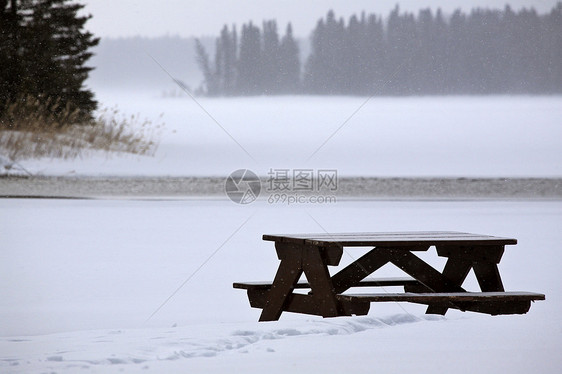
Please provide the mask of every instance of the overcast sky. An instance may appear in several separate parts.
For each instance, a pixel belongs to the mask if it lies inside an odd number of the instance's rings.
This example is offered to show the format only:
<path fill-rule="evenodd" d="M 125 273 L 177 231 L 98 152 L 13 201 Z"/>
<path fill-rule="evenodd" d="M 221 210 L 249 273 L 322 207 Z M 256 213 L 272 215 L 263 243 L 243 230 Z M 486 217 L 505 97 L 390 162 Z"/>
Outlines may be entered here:
<path fill-rule="evenodd" d="M 458 8 L 468 11 L 475 7 L 503 8 L 507 2 L 516 10 L 526 7 L 533 7 L 541 13 L 548 12 L 559 0 L 403 0 L 338 0 L 223 0 L 84 0 L 79 2 L 86 5 L 85 12 L 94 15 L 86 27 L 97 36 L 106 37 L 122 37 L 139 35 L 153 37 L 165 35 L 196 36 L 216 36 L 224 24 L 236 24 L 239 28 L 242 23 L 251 20 L 259 25 L 265 19 L 276 19 L 282 32 L 287 22 L 292 21 L 294 31 L 297 36 L 308 36 L 314 27 L 317 20 L 325 15 L 329 9 L 333 9 L 338 17 L 343 16 L 346 20 L 352 14 L 358 14 L 362 11 L 387 16 L 391 9 L 398 3 L 401 9 L 416 12 L 420 9 L 428 6 L 435 10 L 440 7 L 447 15 Z"/>

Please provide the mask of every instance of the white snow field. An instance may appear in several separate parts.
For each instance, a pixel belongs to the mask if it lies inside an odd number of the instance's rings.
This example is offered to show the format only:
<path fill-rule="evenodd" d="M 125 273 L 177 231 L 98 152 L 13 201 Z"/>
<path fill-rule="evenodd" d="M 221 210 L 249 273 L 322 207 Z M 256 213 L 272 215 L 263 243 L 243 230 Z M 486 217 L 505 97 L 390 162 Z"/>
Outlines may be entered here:
<path fill-rule="evenodd" d="M 262 200 L 243 207 L 224 200 L 98 200 L 0 199 L 0 373 L 335 373 L 558 373 L 562 365 L 562 311 L 560 272 L 562 265 L 562 201 L 339 201 L 335 204 L 286 206 L 270 204 Z M 250 309 L 245 292 L 231 288 L 234 281 L 272 280 L 278 263 L 272 243 L 260 240 L 263 233 L 433 230 L 454 230 L 518 238 L 517 246 L 508 246 L 500 267 L 506 289 L 546 293 L 546 301 L 534 302 L 528 314 L 519 316 L 493 316 L 449 311 L 445 317 L 427 317 L 422 305 L 389 303 L 372 305 L 369 316 L 329 319 L 285 313 L 278 322 L 258 323 L 259 310 Z M 423 257 L 438 268 L 444 264 L 431 250 Z M 403 275 L 393 267 L 384 267 L 379 276 Z M 344 263 L 359 255 L 359 249 L 347 249 Z M 472 274 L 467 288 L 477 290 Z"/>
<path fill-rule="evenodd" d="M 562 96 L 409 97 L 393 98 L 339 97 L 303 96 L 228 98 L 199 98 L 195 101 L 188 97 L 165 98 L 154 91 L 101 91 L 95 91 L 102 107 L 116 107 L 126 116 L 134 114 L 152 121 L 154 126 L 163 122 L 165 126 L 155 157 L 100 155 L 70 161 L 50 160 L 24 160 L 20 164 L 32 173 L 46 175 L 77 175 L 224 176 L 240 168 L 249 168 L 259 175 L 266 175 L 271 168 L 321 168 L 338 169 L 339 175 L 353 176 L 490 177 L 558 177 L 562 175 L 562 164 L 559 160 L 562 147 Z"/>

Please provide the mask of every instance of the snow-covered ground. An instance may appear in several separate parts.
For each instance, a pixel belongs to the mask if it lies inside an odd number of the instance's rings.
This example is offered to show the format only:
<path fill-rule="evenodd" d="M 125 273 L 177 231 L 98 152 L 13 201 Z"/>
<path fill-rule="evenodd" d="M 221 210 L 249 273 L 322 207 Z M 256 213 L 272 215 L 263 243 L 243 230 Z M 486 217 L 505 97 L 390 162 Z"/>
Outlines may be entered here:
<path fill-rule="evenodd" d="M 305 96 L 226 98 L 197 98 L 197 103 L 188 97 L 165 98 L 156 91 L 100 91 L 96 95 L 102 107 L 116 107 L 126 116 L 134 114 L 152 121 L 154 126 L 163 122 L 166 126 L 160 137 L 160 146 L 154 158 L 131 156 L 102 155 L 70 161 L 51 160 L 23 161 L 22 166 L 33 173 L 48 175 L 94 175 L 225 176 L 240 168 L 249 168 L 259 175 L 266 175 L 271 168 L 321 168 L 338 169 L 339 175 L 355 176 L 496 177 L 558 177 L 562 175 L 562 164 L 559 160 L 562 147 L 562 96 L 528 97 L 524 96 L 373 98 L 366 103 L 367 97 L 335 97 Z"/>
<path fill-rule="evenodd" d="M 245 207 L 223 200 L 58 200 L 0 199 L 0 373 L 178 373 L 182 372 L 301 373 L 381 372 L 386 373 L 558 373 L 562 364 L 559 348 L 562 344 L 562 287 L 559 276 L 562 260 L 559 244 L 562 240 L 562 201 L 340 201 L 335 204 L 282 206 L 259 201 Z M 272 243 L 260 240 L 263 233 L 324 232 L 364 231 L 451 230 L 515 237 L 520 241 L 516 246 L 508 246 L 500 267 L 506 289 L 546 293 L 547 300 L 533 304 L 529 313 L 522 316 L 491 316 L 450 311 L 445 318 L 425 317 L 423 306 L 404 304 L 373 305 L 368 316 L 328 319 L 284 313 L 279 322 L 257 323 L 259 310 L 249 308 L 245 292 L 231 288 L 234 281 L 272 279 L 278 263 Z M 444 264 L 431 250 L 423 257 L 438 268 Z M 384 267 L 379 276 L 402 275 L 394 267 Z M 344 256 L 345 264 L 360 253 L 350 248 Z M 470 277 L 468 289 L 477 289 L 474 279 Z"/>

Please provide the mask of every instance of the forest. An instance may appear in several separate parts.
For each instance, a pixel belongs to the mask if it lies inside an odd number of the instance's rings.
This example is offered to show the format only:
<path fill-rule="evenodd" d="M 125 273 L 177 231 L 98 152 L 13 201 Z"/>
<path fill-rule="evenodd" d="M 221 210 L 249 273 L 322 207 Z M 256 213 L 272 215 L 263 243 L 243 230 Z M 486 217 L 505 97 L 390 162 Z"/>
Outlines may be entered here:
<path fill-rule="evenodd" d="M 286 26 L 284 35 L 280 36 L 276 20 L 264 21 L 261 28 L 250 22 L 243 25 L 239 36 L 236 26 L 224 26 L 216 42 L 213 60 L 200 42 L 196 43 L 197 62 L 204 76 L 203 94 L 214 96 L 297 94 L 346 95 L 429 95 L 470 94 L 550 94 L 562 92 L 562 3 L 558 3 L 549 13 L 539 15 L 532 7 L 514 11 L 508 4 L 503 10 L 476 8 L 467 13 L 457 10 L 447 16 L 440 10 L 422 9 L 417 14 L 402 12 L 397 5 L 387 17 L 363 13 L 351 16 L 347 21 L 330 11 L 318 21 L 310 37 L 310 54 L 302 57 L 290 23 Z"/>

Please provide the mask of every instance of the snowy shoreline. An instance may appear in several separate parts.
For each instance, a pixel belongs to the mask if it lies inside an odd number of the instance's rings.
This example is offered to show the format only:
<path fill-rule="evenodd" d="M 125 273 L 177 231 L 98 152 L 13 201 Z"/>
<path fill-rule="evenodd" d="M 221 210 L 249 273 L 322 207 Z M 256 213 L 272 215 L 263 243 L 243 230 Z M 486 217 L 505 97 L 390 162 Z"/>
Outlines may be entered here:
<path fill-rule="evenodd" d="M 554 199 L 562 199 L 562 178 L 401 178 L 347 177 L 339 178 L 337 188 L 333 193 L 336 198 L 345 199 L 353 198 L 376 199 Z M 41 177 L 0 177 L 0 198 L 51 198 L 55 197 L 78 198 L 143 198 L 227 198 L 224 191 L 225 177 Z M 267 185 L 267 178 L 262 178 L 262 189 Z"/>

